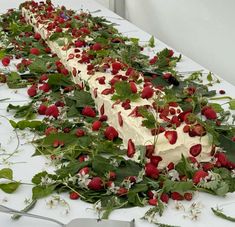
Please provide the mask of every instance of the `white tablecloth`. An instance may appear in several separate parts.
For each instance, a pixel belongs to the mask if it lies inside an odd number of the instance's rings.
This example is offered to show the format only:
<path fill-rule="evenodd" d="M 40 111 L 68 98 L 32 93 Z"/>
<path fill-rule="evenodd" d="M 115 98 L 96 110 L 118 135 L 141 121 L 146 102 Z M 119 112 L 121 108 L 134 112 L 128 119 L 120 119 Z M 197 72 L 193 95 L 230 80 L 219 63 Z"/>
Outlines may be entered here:
<path fill-rule="evenodd" d="M 202 193 L 196 193 L 192 202 L 184 202 L 183 203 L 185 209 L 176 210 L 174 201 L 170 201 L 168 208 L 162 217 L 158 218 L 159 222 L 186 227 L 201 227 L 210 226 L 217 227 L 221 226 L 232 227 L 234 224 L 225 220 L 220 219 L 214 216 L 210 208 L 218 205 L 229 204 L 223 207 L 227 215 L 235 216 L 235 193 L 229 194 L 224 198 L 217 197 Z M 31 157 L 34 151 L 34 147 L 28 143 L 32 137 L 28 132 L 20 142 L 20 151 L 9 160 L 14 164 L 9 163 L 10 167 L 14 170 L 14 178 L 23 182 L 30 183 L 31 178 L 37 173 L 42 170 L 52 169 L 47 165 L 45 157 Z M 119 24 L 118 29 L 126 35 L 134 37 L 138 37 L 141 41 L 149 41 L 150 35 L 141 30 L 134 25 L 123 19 L 94 1 L 90 0 L 59 0 L 53 2 L 59 5 L 63 4 L 69 8 L 76 9 L 88 9 L 92 11 L 99 9 L 102 10 L 94 15 L 100 16 L 104 16 L 115 23 Z M 54 208 L 49 208 L 46 204 L 50 198 L 42 199 L 37 203 L 35 208 L 30 212 L 51 217 L 66 223 L 74 218 L 81 217 L 88 217 L 95 218 L 97 217 L 93 210 L 89 209 L 93 206 L 81 201 L 71 201 L 66 193 L 60 197 L 64 199 L 69 203 L 71 209 L 68 215 L 64 215 L 64 206 L 58 206 Z M 7 102 L 0 102 L 0 114 L 9 118 L 13 118 L 11 114 L 6 112 L 6 108 L 9 102 L 21 104 L 29 100 L 25 89 L 13 90 L 8 89 L 6 85 L 0 85 L 0 99 L 7 98 L 11 99 Z M 15 194 L 9 195 L 0 191 L 0 203 L 7 206 L 17 209 L 22 209 L 25 205 L 24 200 L 31 197 L 31 186 L 27 185 L 21 185 Z M 29 218 L 22 218 L 18 221 L 12 221 L 9 215 L 0 213 L 0 227 L 42 227 L 52 227 L 57 225 L 52 223 Z M 0 149 L 6 149 L 9 153 L 13 151 L 17 144 L 17 140 L 12 128 L 5 118 L 0 117 Z M 136 218 L 136 227 L 143 227 L 154 226 L 140 219 L 149 208 L 135 208 L 118 210 L 113 212 L 110 217 L 111 219 L 130 220 Z M 204 68 L 186 57 L 183 57 L 177 68 L 180 71 L 205 70 Z M 197 221 L 193 221 L 189 218 L 183 217 L 188 215 L 189 208 L 193 201 L 198 202 L 202 205 L 201 212 Z M 214 87 L 216 90 L 224 89 L 228 95 L 235 97 L 235 87 L 222 79 L 222 82 Z M 0 13 L 4 13 L 6 9 L 17 7 L 20 2 L 25 2 L 21 0 L 1 0 Z M 156 39 L 156 51 L 166 48 L 166 44 Z M 7 166 L 2 165 L 3 151 L 0 151 L 0 169 Z"/>

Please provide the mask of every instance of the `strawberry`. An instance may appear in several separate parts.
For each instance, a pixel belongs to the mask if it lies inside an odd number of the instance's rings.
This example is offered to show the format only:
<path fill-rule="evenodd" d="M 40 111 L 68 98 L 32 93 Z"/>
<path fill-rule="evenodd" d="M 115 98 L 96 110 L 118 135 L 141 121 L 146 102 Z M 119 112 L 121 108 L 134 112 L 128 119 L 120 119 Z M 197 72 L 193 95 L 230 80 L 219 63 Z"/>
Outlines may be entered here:
<path fill-rule="evenodd" d="M 172 75 L 171 73 L 164 73 L 163 76 L 163 78 L 167 80 L 168 79 L 173 76 Z"/>
<path fill-rule="evenodd" d="M 119 62 L 116 62 L 112 63 L 112 69 L 115 71 L 119 71 L 122 67 L 121 63 Z"/>
<path fill-rule="evenodd" d="M 214 168 L 214 164 L 212 163 L 207 162 L 209 163 L 204 163 L 203 166 L 203 170 L 207 172 L 208 171 L 212 170 Z"/>
<path fill-rule="evenodd" d="M 132 140 L 130 138 L 128 141 L 127 156 L 130 158 L 132 158 L 134 155 L 136 151 L 135 145 L 134 144 Z"/>
<path fill-rule="evenodd" d="M 226 167 L 228 162 L 228 160 L 225 154 L 226 153 L 219 152 L 221 153 L 217 153 L 213 156 L 217 159 L 216 164 L 217 166 L 221 166 Z"/>
<path fill-rule="evenodd" d="M 181 123 L 178 117 L 177 116 L 173 116 L 171 120 L 171 124 L 173 124 L 177 127 L 178 127 L 182 124 Z"/>
<path fill-rule="evenodd" d="M 58 132 L 58 130 L 57 129 L 53 127 L 50 127 L 45 130 L 45 135 L 48 136 L 51 134 L 54 134 Z"/>
<path fill-rule="evenodd" d="M 115 88 L 108 88 L 104 89 L 101 93 L 102 95 L 106 95 L 113 94 L 115 90 L 113 89 Z"/>
<path fill-rule="evenodd" d="M 79 170 L 80 175 L 81 174 L 85 174 L 84 175 L 89 173 L 90 170 L 89 167 L 83 167 L 83 168 Z"/>
<path fill-rule="evenodd" d="M 158 60 L 158 58 L 159 57 L 155 56 L 153 58 L 149 60 L 149 64 L 151 65 L 155 64 Z"/>
<path fill-rule="evenodd" d="M 101 50 L 102 48 L 101 44 L 100 43 L 96 43 L 92 46 L 92 50 L 97 51 Z"/>
<path fill-rule="evenodd" d="M 41 115 L 45 115 L 46 109 L 47 111 L 47 107 L 48 106 L 41 104 L 38 109 L 38 113 Z"/>
<path fill-rule="evenodd" d="M 100 84 L 102 85 L 105 84 L 105 76 L 100 77 L 96 78 L 96 79 L 99 83 Z"/>
<path fill-rule="evenodd" d="M 85 135 L 85 131 L 81 129 L 78 128 L 75 133 L 77 137 L 81 137 Z"/>
<path fill-rule="evenodd" d="M 145 166 L 145 175 L 148 177 L 155 179 L 157 179 L 159 175 L 159 171 L 156 166 L 155 166 L 151 163 L 146 163 Z"/>
<path fill-rule="evenodd" d="M 67 74 L 68 76 L 69 72 L 66 68 L 62 68 L 64 69 L 61 69 L 61 73 L 66 76 Z"/>
<path fill-rule="evenodd" d="M 121 128 L 123 125 L 123 119 L 121 113 L 121 111 L 119 111 L 118 114 L 118 121 Z"/>
<path fill-rule="evenodd" d="M 151 163 L 155 166 L 157 167 L 160 161 L 162 161 L 162 158 L 159 156 L 154 156 L 150 157 L 150 163 Z"/>
<path fill-rule="evenodd" d="M 192 127 L 192 131 L 198 136 L 203 136 L 207 133 L 206 132 L 205 128 L 201 125 L 199 124 L 197 124 Z"/>
<path fill-rule="evenodd" d="M 183 132 L 186 133 L 188 133 L 190 130 L 190 126 L 189 125 L 185 125 L 183 128 Z"/>
<path fill-rule="evenodd" d="M 157 200 L 156 198 L 152 198 L 148 200 L 149 205 L 156 206 L 158 201 Z"/>
<path fill-rule="evenodd" d="M 116 173 L 112 171 L 110 171 L 108 175 L 109 182 L 110 181 L 114 181 L 116 178 Z"/>
<path fill-rule="evenodd" d="M 195 144 L 197 145 L 193 145 L 190 149 L 189 151 L 192 156 L 194 157 L 198 156 L 201 152 L 202 151 L 202 147 L 201 144 Z"/>
<path fill-rule="evenodd" d="M 120 187 L 117 192 L 117 195 L 120 196 L 126 195 L 128 192 L 128 190 L 126 188 L 122 187 Z"/>
<path fill-rule="evenodd" d="M 102 190 L 103 186 L 103 182 L 101 178 L 99 177 L 93 177 L 89 183 L 88 186 L 89 189 L 96 191 Z"/>
<path fill-rule="evenodd" d="M 193 182 L 194 184 L 198 184 L 201 180 L 208 176 L 208 173 L 203 170 L 199 170 L 195 172 L 193 178 Z"/>
<path fill-rule="evenodd" d="M 94 88 L 93 92 L 94 98 L 97 98 L 98 94 L 97 93 L 98 88 Z"/>
<path fill-rule="evenodd" d="M 52 105 L 48 107 L 45 113 L 46 116 L 54 116 L 52 117 L 57 118 L 59 115 L 59 110 L 56 105 Z"/>
<path fill-rule="evenodd" d="M 114 127 L 110 126 L 108 127 L 107 127 L 104 133 L 105 137 L 109 140 L 111 140 L 111 141 L 118 137 L 118 133 Z"/>
<path fill-rule="evenodd" d="M 10 64 L 10 58 L 6 56 L 0 61 L 2 61 L 2 65 L 6 67 L 7 66 Z"/>
<path fill-rule="evenodd" d="M 191 201 L 193 196 L 192 193 L 188 193 L 188 192 L 184 194 L 184 199 L 188 201 Z"/>
<path fill-rule="evenodd" d="M 162 193 L 160 197 L 161 201 L 167 204 L 169 200 L 169 195 L 165 193 Z"/>
<path fill-rule="evenodd" d="M 47 83 L 45 83 L 39 87 L 39 90 L 42 90 L 44 92 L 49 92 L 51 88 L 49 84 Z"/>
<path fill-rule="evenodd" d="M 167 170 L 169 171 L 175 168 L 175 164 L 172 162 L 170 162 L 167 166 Z"/>
<path fill-rule="evenodd" d="M 90 117 L 95 117 L 96 116 L 96 112 L 90 107 L 89 106 L 85 106 L 82 111 L 82 115 Z"/>
<path fill-rule="evenodd" d="M 174 51 L 171 49 L 169 50 L 168 51 L 168 57 L 172 57 L 174 55 Z"/>
<path fill-rule="evenodd" d="M 180 201 L 178 200 L 183 200 L 184 198 L 180 193 L 176 192 L 172 192 L 171 194 L 171 198 L 174 200 Z"/>
<path fill-rule="evenodd" d="M 104 105 L 103 103 L 102 106 L 100 108 L 100 114 L 101 116 L 104 115 L 105 112 Z"/>
<path fill-rule="evenodd" d="M 75 200 L 79 199 L 80 195 L 76 192 L 71 192 L 69 196 L 71 200 Z"/>
<path fill-rule="evenodd" d="M 48 75 L 46 74 L 42 74 L 40 77 L 39 82 L 41 83 L 47 80 L 48 79 Z"/>
<path fill-rule="evenodd" d="M 155 148 L 155 146 L 151 144 L 149 145 L 144 146 L 146 147 L 146 151 L 145 156 L 148 158 L 150 158 L 154 152 Z"/>
<path fill-rule="evenodd" d="M 178 136 L 176 131 L 166 131 L 164 135 L 168 140 L 170 144 L 175 144 L 177 140 Z"/>
<path fill-rule="evenodd" d="M 84 41 L 78 40 L 76 41 L 75 41 L 74 45 L 76 46 L 74 47 L 80 48 L 86 45 Z"/>
<path fill-rule="evenodd" d="M 31 97 L 33 97 L 37 95 L 37 86 L 36 85 L 32 85 L 27 91 L 28 95 Z"/>
<path fill-rule="evenodd" d="M 137 88 L 135 82 L 130 82 L 129 85 L 130 83 L 130 88 L 132 92 L 133 93 L 137 93 Z"/>
<path fill-rule="evenodd" d="M 225 94 L 226 92 L 223 90 L 219 90 L 220 95 L 221 94 Z"/>
<path fill-rule="evenodd" d="M 147 87 L 144 87 L 141 94 L 141 98 L 146 99 L 148 99 L 152 97 L 154 93 L 154 90 L 149 86 L 145 86 Z"/>
<path fill-rule="evenodd" d="M 94 122 L 93 121 L 92 128 L 93 131 L 98 131 L 102 125 L 102 122 L 98 120 Z"/>
<path fill-rule="evenodd" d="M 31 48 L 30 50 L 30 54 L 35 55 L 40 55 L 40 50 L 37 48 Z"/>
<path fill-rule="evenodd" d="M 209 108 L 208 109 L 204 111 L 204 115 L 207 119 L 211 120 L 215 120 L 217 117 L 217 115 L 215 111 L 213 110 L 215 109 Z"/>
<path fill-rule="evenodd" d="M 99 121 L 104 122 L 105 120 L 106 122 L 108 118 L 107 115 L 101 115 L 99 119 Z"/>
<path fill-rule="evenodd" d="M 34 35 L 34 39 L 39 40 L 41 39 L 41 35 L 39 33 L 35 33 Z"/>

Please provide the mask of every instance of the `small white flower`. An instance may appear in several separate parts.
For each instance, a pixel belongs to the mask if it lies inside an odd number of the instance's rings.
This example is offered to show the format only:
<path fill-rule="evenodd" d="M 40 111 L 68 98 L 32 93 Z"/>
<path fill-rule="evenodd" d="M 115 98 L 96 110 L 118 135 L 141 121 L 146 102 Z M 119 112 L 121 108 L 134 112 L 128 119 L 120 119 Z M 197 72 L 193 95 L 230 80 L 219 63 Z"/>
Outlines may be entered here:
<path fill-rule="evenodd" d="M 91 180 L 89 179 L 89 175 L 84 173 L 85 172 L 82 172 L 77 174 L 78 184 L 80 187 L 87 188 L 87 186 Z"/>
<path fill-rule="evenodd" d="M 179 181 L 180 180 L 179 175 L 179 173 L 174 169 L 173 169 L 169 171 L 168 174 L 168 175 L 171 179 L 171 180 L 175 181 Z"/>
<path fill-rule="evenodd" d="M 41 177 L 41 181 L 40 184 L 41 186 L 45 186 L 50 185 L 56 182 L 55 180 L 54 182 L 54 180 L 50 178 L 46 175 L 45 177 Z"/>
<path fill-rule="evenodd" d="M 112 182 L 110 186 L 108 188 L 108 192 L 110 192 L 116 194 L 117 194 L 117 193 L 120 188 L 121 187 L 115 186 L 114 182 Z"/>
<path fill-rule="evenodd" d="M 232 179 L 233 178 L 235 178 L 235 170 L 234 168 L 231 172 Z"/>

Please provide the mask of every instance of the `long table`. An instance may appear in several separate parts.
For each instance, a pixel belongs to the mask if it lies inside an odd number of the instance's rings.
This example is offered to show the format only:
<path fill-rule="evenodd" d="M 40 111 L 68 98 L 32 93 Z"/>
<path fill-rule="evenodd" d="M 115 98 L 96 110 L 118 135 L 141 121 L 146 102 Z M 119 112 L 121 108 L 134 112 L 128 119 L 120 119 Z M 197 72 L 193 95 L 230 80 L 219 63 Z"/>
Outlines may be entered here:
<path fill-rule="evenodd" d="M 43 170 L 53 171 L 53 167 L 48 164 L 46 159 L 40 156 L 32 157 L 34 152 L 34 148 L 30 143 L 34 136 L 29 132 L 19 132 L 20 142 L 18 152 L 10 158 L 3 162 L 5 156 L 3 154 L 7 152 L 10 153 L 14 151 L 17 146 L 18 141 L 16 135 L 8 121 L 5 117 L 9 119 L 13 119 L 13 115 L 6 111 L 6 107 L 10 103 L 22 105 L 29 100 L 26 89 L 10 90 L 6 85 L 0 84 L 0 100 L 6 98 L 11 98 L 5 101 L 0 101 L 0 169 L 9 166 L 14 170 L 14 179 L 19 180 L 25 183 L 30 183 L 31 178 L 37 173 Z M 235 225 L 231 222 L 220 219 L 213 215 L 211 208 L 221 204 L 226 215 L 235 216 L 235 193 L 229 193 L 225 198 L 218 197 L 203 193 L 196 193 L 193 200 L 194 201 L 177 204 L 173 201 L 170 202 L 162 217 L 157 217 L 157 220 L 162 223 L 184 227 L 222 226 L 231 227 Z M 62 202 L 58 204 L 52 204 L 51 200 L 56 201 L 51 197 L 39 200 L 35 207 L 31 212 L 37 214 L 54 218 L 62 222 L 66 223 L 75 218 L 82 217 L 98 218 L 94 211 L 92 205 L 78 200 L 74 201 L 69 199 L 67 194 L 60 194 L 59 197 Z M 54 4 L 65 5 L 66 7 L 78 10 L 80 9 L 94 11 L 94 15 L 106 17 L 109 20 L 117 24 L 118 30 L 127 36 L 139 38 L 142 43 L 147 42 L 151 36 L 131 23 L 112 12 L 96 2 L 91 0 L 53 0 Z M 31 185 L 24 184 L 13 194 L 9 195 L 0 191 L 0 204 L 17 209 L 22 209 L 25 205 L 25 201 L 31 197 Z M 140 219 L 149 208 L 150 207 L 138 208 L 123 209 L 114 211 L 109 218 L 119 220 L 131 220 L 135 217 L 136 223 L 136 227 L 142 227 L 155 226 Z M 52 227 L 57 225 L 44 221 L 28 218 L 22 218 L 17 221 L 12 221 L 9 215 L 0 213 L 0 227 L 42 227 Z M 185 72 L 201 70 L 206 73 L 208 70 L 185 56 L 183 56 L 181 62 L 178 63 L 177 70 L 183 73 Z M 235 87 L 227 81 L 221 79 L 221 83 L 212 88 L 217 90 L 221 89 L 225 90 L 227 95 L 235 97 Z M 5 0 L 1 0 L 0 14 L 11 8 L 17 8 L 20 3 L 25 1 L 19 0 L 9 1 Z M 197 220 L 191 220 L 190 211 L 193 205 L 198 206 L 198 215 Z M 155 39 L 156 46 L 154 50 L 155 52 L 163 49 L 168 46 L 160 40 Z M 63 206 L 63 199 L 69 204 L 70 210 L 68 214 L 65 213 L 69 206 Z M 148 54 L 153 54 L 152 49 Z"/>

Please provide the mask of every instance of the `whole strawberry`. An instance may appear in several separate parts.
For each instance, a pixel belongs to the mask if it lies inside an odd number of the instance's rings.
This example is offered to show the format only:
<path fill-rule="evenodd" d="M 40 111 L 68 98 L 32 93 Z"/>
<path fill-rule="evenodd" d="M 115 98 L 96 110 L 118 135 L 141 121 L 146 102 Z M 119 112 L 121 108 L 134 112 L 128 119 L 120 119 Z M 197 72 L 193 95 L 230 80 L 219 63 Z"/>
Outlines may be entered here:
<path fill-rule="evenodd" d="M 194 184 L 198 184 L 201 180 L 208 176 L 208 173 L 203 170 L 199 170 L 195 172 L 193 178 L 193 180 Z"/>
<path fill-rule="evenodd" d="M 10 64 L 10 58 L 6 56 L 0 61 L 2 61 L 2 65 L 6 67 L 7 66 Z"/>
<path fill-rule="evenodd" d="M 104 133 L 105 137 L 109 140 L 113 140 L 118 137 L 118 133 L 114 127 L 110 126 L 108 127 L 107 127 Z"/>
<path fill-rule="evenodd" d="M 89 189 L 93 190 L 98 191 L 103 189 L 103 182 L 101 178 L 99 177 L 93 177 L 89 183 L 88 186 Z"/>
<path fill-rule="evenodd" d="M 85 116 L 91 117 L 95 117 L 96 116 L 96 112 L 90 107 L 89 106 L 85 106 L 82 111 L 82 114 Z"/>

